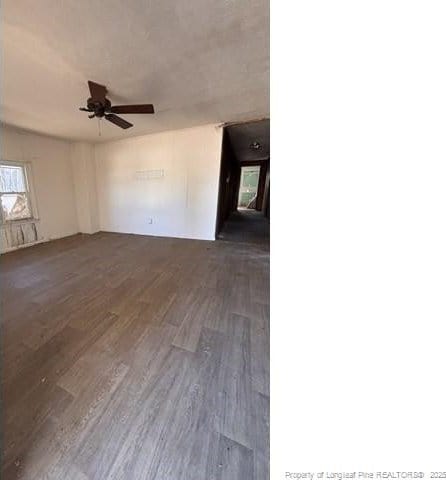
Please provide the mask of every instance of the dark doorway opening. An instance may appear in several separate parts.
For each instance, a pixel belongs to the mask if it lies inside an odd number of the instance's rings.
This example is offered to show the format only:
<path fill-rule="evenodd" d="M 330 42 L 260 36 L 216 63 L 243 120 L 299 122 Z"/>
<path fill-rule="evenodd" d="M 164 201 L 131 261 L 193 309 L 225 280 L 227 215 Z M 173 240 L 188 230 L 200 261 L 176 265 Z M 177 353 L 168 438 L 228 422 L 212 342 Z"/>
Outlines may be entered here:
<path fill-rule="evenodd" d="M 270 161 L 269 138 L 269 120 L 263 120 L 228 126 L 224 128 L 223 137 L 218 206 L 216 234 L 217 239 L 229 241 L 238 241 L 246 243 L 269 243 Z"/>

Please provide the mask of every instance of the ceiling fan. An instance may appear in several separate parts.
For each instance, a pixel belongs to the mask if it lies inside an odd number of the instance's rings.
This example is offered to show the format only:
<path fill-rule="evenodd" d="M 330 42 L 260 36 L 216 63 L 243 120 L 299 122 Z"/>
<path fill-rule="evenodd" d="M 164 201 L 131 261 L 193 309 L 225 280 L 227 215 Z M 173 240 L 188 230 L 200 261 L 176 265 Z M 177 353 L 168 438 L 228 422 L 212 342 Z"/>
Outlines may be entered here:
<path fill-rule="evenodd" d="M 124 129 L 132 127 L 134 125 L 114 114 L 118 113 L 123 114 L 154 114 L 154 108 L 152 104 L 132 105 L 126 105 L 112 106 L 110 100 L 106 98 L 107 91 L 106 87 L 91 81 L 88 81 L 89 88 L 91 97 L 87 101 L 87 107 L 80 107 L 80 111 L 86 111 L 92 114 L 87 117 L 92 118 L 96 117 L 101 118 L 103 117 L 110 122 Z"/>

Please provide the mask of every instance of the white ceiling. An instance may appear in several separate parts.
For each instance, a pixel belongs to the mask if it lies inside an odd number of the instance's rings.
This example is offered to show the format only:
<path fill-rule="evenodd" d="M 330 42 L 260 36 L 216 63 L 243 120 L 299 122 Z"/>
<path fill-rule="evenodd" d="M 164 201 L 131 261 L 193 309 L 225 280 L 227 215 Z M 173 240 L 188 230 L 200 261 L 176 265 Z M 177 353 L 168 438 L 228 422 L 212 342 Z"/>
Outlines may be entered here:
<path fill-rule="evenodd" d="M 77 140 L 101 141 L 209 123 L 234 122 L 269 116 L 269 0 L 2 0 L 2 85 L 1 98 L 2 122 L 41 133 Z M 156 115 L 122 115 L 135 127 L 124 131 L 106 121 L 101 122 L 102 136 L 98 137 L 97 119 L 91 120 L 77 108 L 84 105 L 88 96 L 87 79 L 107 86 L 112 104 L 154 103 Z"/>

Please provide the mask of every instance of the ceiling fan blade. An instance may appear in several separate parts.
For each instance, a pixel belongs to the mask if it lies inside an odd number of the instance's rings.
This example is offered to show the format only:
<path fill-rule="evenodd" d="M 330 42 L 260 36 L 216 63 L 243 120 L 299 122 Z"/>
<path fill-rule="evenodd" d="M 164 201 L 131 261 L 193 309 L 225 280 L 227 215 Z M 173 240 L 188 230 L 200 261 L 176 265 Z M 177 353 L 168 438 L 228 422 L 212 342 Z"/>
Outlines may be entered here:
<path fill-rule="evenodd" d="M 154 114 L 154 108 L 152 104 L 143 104 L 141 105 L 128 105 L 112 106 L 110 111 L 114 113 L 129 114 Z"/>
<path fill-rule="evenodd" d="M 90 90 L 91 97 L 94 101 L 98 101 L 102 103 L 106 102 L 105 101 L 105 97 L 107 93 L 107 90 L 105 86 L 96 83 L 91 81 L 88 81 L 89 90 Z"/>
<path fill-rule="evenodd" d="M 106 114 L 105 116 L 106 120 L 107 120 L 116 125 L 124 129 L 126 129 L 132 127 L 133 125 L 122 118 L 116 115 L 112 114 Z"/>

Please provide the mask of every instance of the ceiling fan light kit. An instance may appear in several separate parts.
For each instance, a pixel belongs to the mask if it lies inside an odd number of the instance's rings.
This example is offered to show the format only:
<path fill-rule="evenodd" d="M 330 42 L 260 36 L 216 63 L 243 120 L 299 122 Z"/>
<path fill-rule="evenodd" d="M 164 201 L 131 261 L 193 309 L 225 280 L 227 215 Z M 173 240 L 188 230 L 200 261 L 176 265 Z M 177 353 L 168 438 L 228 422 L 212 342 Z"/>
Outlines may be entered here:
<path fill-rule="evenodd" d="M 110 100 L 106 98 L 107 90 L 105 86 L 96 83 L 92 81 L 88 81 L 90 96 L 87 101 L 87 107 L 80 107 L 80 111 L 90 112 L 89 118 L 103 118 L 123 129 L 128 129 L 134 125 L 115 114 L 155 114 L 153 104 L 125 105 L 112 106 Z"/>

